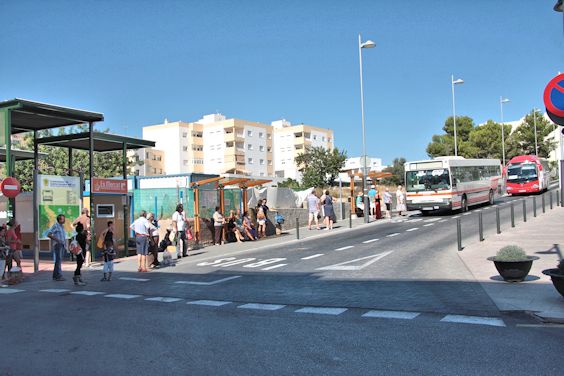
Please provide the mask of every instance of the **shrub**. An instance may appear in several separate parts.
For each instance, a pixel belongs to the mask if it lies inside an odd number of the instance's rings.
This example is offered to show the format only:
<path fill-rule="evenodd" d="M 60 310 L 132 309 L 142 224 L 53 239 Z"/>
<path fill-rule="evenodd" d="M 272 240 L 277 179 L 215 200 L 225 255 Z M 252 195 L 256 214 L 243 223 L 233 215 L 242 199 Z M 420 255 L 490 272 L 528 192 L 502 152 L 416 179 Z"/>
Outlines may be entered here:
<path fill-rule="evenodd" d="M 523 261 L 528 260 L 525 251 L 520 247 L 516 245 L 509 245 L 502 248 L 497 252 L 496 257 L 496 261 Z"/>

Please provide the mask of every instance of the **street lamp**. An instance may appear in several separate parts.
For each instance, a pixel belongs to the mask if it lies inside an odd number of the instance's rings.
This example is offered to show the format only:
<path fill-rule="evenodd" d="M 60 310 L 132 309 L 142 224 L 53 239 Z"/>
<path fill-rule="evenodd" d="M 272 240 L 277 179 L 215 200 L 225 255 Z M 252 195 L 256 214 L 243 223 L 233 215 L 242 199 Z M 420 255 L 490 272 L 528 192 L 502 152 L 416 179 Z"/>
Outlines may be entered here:
<path fill-rule="evenodd" d="M 369 209 L 370 207 L 366 193 L 366 177 L 367 173 L 366 168 L 367 168 L 366 157 L 365 131 L 364 108 L 363 82 L 362 57 L 362 48 L 374 48 L 376 44 L 370 40 L 365 41 L 367 42 L 362 42 L 360 33 L 358 36 L 359 59 L 360 73 L 360 86 L 362 127 L 362 148 L 363 152 L 362 159 L 363 183 L 364 212 L 364 222 L 367 223 L 369 222 Z"/>
<path fill-rule="evenodd" d="M 452 74 L 451 76 L 452 91 L 453 111 L 454 132 L 454 140 L 455 156 L 457 156 L 457 131 L 456 124 L 455 103 L 455 95 L 454 86 L 458 84 L 462 84 L 465 82 L 461 79 L 454 80 L 454 76 Z"/>
<path fill-rule="evenodd" d="M 500 96 L 500 102 L 501 116 L 501 120 L 502 140 L 502 151 L 503 165 L 505 168 L 505 142 L 504 137 L 505 139 L 504 132 L 504 127 L 503 108 L 503 104 L 506 103 L 510 102 L 510 100 L 506 98 L 504 98 Z"/>
<path fill-rule="evenodd" d="M 537 133 L 536 115 L 536 108 L 533 108 L 534 129 L 535 145 L 535 156 L 539 157 L 538 156 L 538 150 Z"/>

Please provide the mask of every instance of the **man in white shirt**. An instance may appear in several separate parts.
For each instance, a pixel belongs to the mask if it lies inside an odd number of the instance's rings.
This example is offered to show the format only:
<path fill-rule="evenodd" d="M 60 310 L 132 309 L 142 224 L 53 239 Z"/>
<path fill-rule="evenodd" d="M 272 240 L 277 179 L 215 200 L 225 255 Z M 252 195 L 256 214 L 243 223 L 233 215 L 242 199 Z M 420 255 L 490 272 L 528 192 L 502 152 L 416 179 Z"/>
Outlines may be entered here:
<path fill-rule="evenodd" d="M 172 224 L 174 232 L 177 234 L 176 239 L 177 240 L 176 247 L 177 258 L 187 257 L 188 241 L 187 242 L 186 232 L 189 225 L 184 212 L 182 204 L 178 204 L 174 213 L 172 217 Z"/>
<path fill-rule="evenodd" d="M 129 228 L 135 232 L 136 245 L 136 249 L 138 257 L 138 272 L 148 272 L 146 263 L 149 243 L 148 242 L 150 234 L 154 227 L 146 218 L 147 214 L 145 210 L 142 210 L 138 219 L 133 222 Z"/>

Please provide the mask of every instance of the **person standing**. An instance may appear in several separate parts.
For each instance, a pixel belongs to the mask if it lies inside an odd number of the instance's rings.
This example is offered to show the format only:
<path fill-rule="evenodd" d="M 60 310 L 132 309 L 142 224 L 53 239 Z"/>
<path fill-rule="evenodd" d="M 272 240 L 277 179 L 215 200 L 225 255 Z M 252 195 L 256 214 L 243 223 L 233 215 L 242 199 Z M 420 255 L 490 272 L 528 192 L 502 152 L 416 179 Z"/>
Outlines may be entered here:
<path fill-rule="evenodd" d="M 147 214 L 145 210 L 141 210 L 139 217 L 130 225 L 130 229 L 135 232 L 136 246 L 136 250 L 138 258 L 138 272 L 147 272 L 146 260 L 148 252 L 148 239 L 153 226 L 150 224 L 146 218 Z"/>
<path fill-rule="evenodd" d="M 84 230 L 82 223 L 78 222 L 75 228 L 76 233 L 75 239 L 80 247 L 80 252 L 74 256 L 76 256 L 76 267 L 73 278 L 74 284 L 80 286 L 85 286 L 86 284 L 81 277 L 81 269 L 84 262 L 84 255 L 86 251 L 87 236 Z"/>
<path fill-rule="evenodd" d="M 214 244 L 219 245 L 221 245 L 222 239 L 223 226 L 225 221 L 224 217 L 220 212 L 220 207 L 216 205 L 215 210 L 215 211 L 213 215 L 214 225 Z"/>
<path fill-rule="evenodd" d="M 389 188 L 386 188 L 383 196 L 384 202 L 386 209 L 386 218 L 391 218 L 392 216 L 392 207 L 391 209 L 392 203 L 392 195 L 389 191 Z"/>
<path fill-rule="evenodd" d="M 333 229 L 333 224 L 335 213 L 334 215 L 333 203 L 333 199 L 330 195 L 329 191 L 327 190 L 326 189 L 323 202 L 324 216 L 324 221 L 326 225 L 326 230 L 329 230 Z"/>
<path fill-rule="evenodd" d="M 8 222 L 8 229 L 5 236 L 6 242 L 10 249 L 8 259 L 5 261 L 8 267 L 8 271 L 10 271 L 12 267 L 12 260 L 15 260 L 17 267 L 21 270 L 21 247 L 22 243 L 21 238 L 21 231 L 18 237 L 18 231 L 20 226 L 14 218 Z"/>
<path fill-rule="evenodd" d="M 311 191 L 307 198 L 308 208 L 308 230 L 311 230 L 311 226 L 314 220 L 316 225 L 317 230 L 320 230 L 319 221 L 318 219 L 320 207 L 320 200 L 316 195 L 314 191 Z"/>
<path fill-rule="evenodd" d="M 62 259 L 67 248 L 67 235 L 64 226 L 66 219 L 63 214 L 59 214 L 56 218 L 56 222 L 50 229 L 47 236 L 51 239 L 52 245 L 52 252 L 54 256 L 54 266 L 52 278 L 56 281 L 65 281 L 62 275 Z"/>
<path fill-rule="evenodd" d="M 173 229 L 176 235 L 176 251 L 178 259 L 188 256 L 187 251 L 188 246 L 187 242 L 186 231 L 188 227 L 188 222 L 185 215 L 182 204 L 178 204 L 172 218 Z"/>
<path fill-rule="evenodd" d="M 153 213 L 149 213 L 147 219 L 153 226 L 149 239 L 149 252 L 153 256 L 153 260 L 150 267 L 157 268 L 160 264 L 158 258 L 159 231 L 158 230 L 158 222 L 155 218 Z"/>
<path fill-rule="evenodd" d="M 375 215 L 376 215 L 376 197 L 378 193 L 378 192 L 375 185 L 371 185 L 371 187 L 368 193 L 370 208 L 370 214 Z"/>
<path fill-rule="evenodd" d="M 399 184 L 396 193 L 396 211 L 397 209 L 399 215 L 401 216 L 403 212 L 407 210 L 406 208 L 405 195 L 403 191 L 403 187 Z"/>
<path fill-rule="evenodd" d="M 113 221 L 107 221 L 107 227 L 100 235 L 103 239 L 103 252 L 102 250 L 103 258 L 103 271 L 104 275 L 101 281 L 110 281 L 113 270 L 113 260 L 116 254 L 114 244 L 114 225 Z"/>
<path fill-rule="evenodd" d="M 75 219 L 72 223 L 72 227 L 76 227 L 78 223 L 82 224 L 87 240 L 86 241 L 86 252 L 84 256 L 85 260 L 85 267 L 90 267 L 91 256 L 90 247 L 91 234 L 90 230 L 90 220 L 89 211 L 87 208 L 83 208 L 80 216 Z"/>

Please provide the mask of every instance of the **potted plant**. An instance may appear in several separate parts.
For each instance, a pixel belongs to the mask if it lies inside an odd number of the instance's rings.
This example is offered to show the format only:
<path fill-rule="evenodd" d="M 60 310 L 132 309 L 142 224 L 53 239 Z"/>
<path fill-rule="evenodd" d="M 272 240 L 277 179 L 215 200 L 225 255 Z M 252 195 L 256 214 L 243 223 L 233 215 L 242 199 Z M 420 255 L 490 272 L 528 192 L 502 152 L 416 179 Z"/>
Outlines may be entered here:
<path fill-rule="evenodd" d="M 542 273 L 551 277 L 552 282 L 557 291 L 564 297 L 564 260 L 560 260 L 559 264 L 558 264 L 557 268 L 543 270 Z"/>
<path fill-rule="evenodd" d="M 528 256 L 521 247 L 514 245 L 509 245 L 500 249 L 495 256 L 487 258 L 488 260 L 493 261 L 496 268 L 503 279 L 508 282 L 520 282 L 524 280 L 530 271 L 533 261 L 539 258 L 536 256 Z"/>

